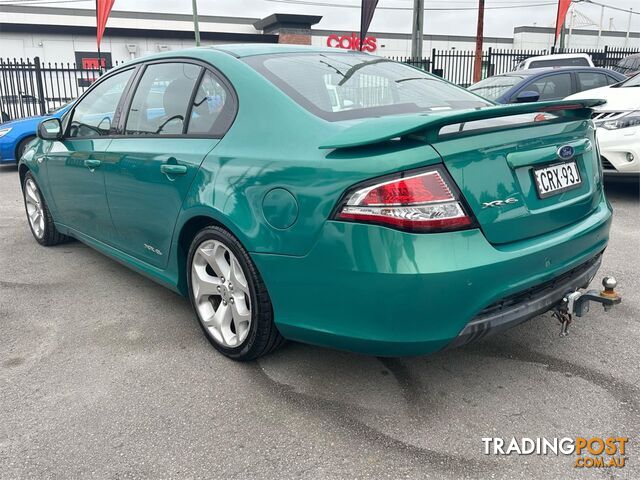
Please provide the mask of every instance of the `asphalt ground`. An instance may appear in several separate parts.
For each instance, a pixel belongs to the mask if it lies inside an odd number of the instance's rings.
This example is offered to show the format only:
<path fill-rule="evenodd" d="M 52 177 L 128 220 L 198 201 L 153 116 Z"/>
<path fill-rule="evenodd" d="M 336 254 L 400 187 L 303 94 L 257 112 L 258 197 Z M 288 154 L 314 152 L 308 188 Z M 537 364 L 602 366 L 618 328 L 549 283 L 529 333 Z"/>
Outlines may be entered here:
<path fill-rule="evenodd" d="M 604 273 L 616 275 L 624 303 L 608 315 L 598 308 L 572 325 L 569 337 L 560 339 L 558 323 L 547 314 L 504 333 L 457 350 L 419 358 L 381 359 L 291 343 L 267 358 L 248 364 L 233 363 L 214 351 L 202 335 L 187 301 L 78 242 L 45 249 L 33 241 L 26 220 L 15 166 L 0 167 L 0 478 L 266 478 L 371 479 L 428 478 L 640 478 L 640 281 L 640 205 L 637 185 L 606 185 L 615 212 L 611 240 L 595 287 Z M 575 455 L 484 455 L 482 437 L 570 438 L 577 436 L 629 436 L 625 468 L 574 468 Z"/>

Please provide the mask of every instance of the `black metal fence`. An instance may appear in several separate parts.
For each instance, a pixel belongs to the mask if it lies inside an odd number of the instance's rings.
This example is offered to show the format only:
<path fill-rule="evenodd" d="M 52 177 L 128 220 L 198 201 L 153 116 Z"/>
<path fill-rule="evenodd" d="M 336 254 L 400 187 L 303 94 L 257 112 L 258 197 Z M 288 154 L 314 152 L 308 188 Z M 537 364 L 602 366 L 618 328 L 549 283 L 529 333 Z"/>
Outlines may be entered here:
<path fill-rule="evenodd" d="M 640 53 L 640 49 L 628 48 L 606 48 L 598 50 L 573 49 L 557 50 L 528 50 L 496 49 L 490 48 L 482 54 L 482 78 L 514 70 L 519 63 L 530 57 L 544 55 L 564 53 L 585 53 L 591 56 L 595 66 L 609 68 L 614 67 L 622 58 L 635 53 Z M 473 83 L 473 71 L 475 51 L 471 50 L 466 51 L 460 50 L 441 50 L 433 49 L 430 58 L 414 59 L 407 57 L 396 57 L 395 60 L 401 61 L 438 75 L 461 86 L 466 87 Z"/>
<path fill-rule="evenodd" d="M 35 115 L 43 115 L 58 108 L 78 96 L 98 78 L 100 74 L 99 69 L 83 68 L 78 68 L 75 64 L 41 63 L 39 56 L 32 59 L 0 59 L 0 109 L 1 121 Z"/>
<path fill-rule="evenodd" d="M 100 72 L 85 65 L 81 68 L 72 63 L 62 64 L 55 63 L 41 64 L 39 57 L 32 59 L 0 59 L 0 122 L 33 115 L 43 115 L 63 105 L 78 96 L 99 77 Z M 514 70 L 520 62 L 529 57 L 557 53 L 588 53 L 596 66 L 611 68 L 623 58 L 634 53 L 639 53 L 640 49 L 610 48 L 606 47 L 601 50 L 527 50 L 489 49 L 482 54 L 482 78 Z M 464 87 L 469 86 L 473 81 L 474 51 L 450 50 L 439 50 L 433 49 L 430 58 L 415 59 L 404 57 L 396 57 L 395 59 L 433 73 Z"/>

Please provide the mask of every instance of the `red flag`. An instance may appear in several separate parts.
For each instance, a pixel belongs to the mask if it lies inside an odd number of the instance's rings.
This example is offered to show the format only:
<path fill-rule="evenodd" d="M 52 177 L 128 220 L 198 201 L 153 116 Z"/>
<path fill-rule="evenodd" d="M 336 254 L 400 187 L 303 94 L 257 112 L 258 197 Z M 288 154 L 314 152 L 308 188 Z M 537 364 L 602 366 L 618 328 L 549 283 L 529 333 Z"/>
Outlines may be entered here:
<path fill-rule="evenodd" d="M 359 50 L 362 51 L 365 37 L 371 22 L 378 0 L 362 0 L 361 9 L 361 18 L 360 37 Z"/>
<path fill-rule="evenodd" d="M 96 7 L 97 29 L 97 42 L 98 50 L 100 49 L 100 45 L 105 29 L 108 18 L 115 0 L 96 0 Z"/>
<path fill-rule="evenodd" d="M 567 12 L 571 4 L 572 0 L 558 0 L 558 6 L 556 22 L 555 41 L 558 37 L 564 24 Z"/>

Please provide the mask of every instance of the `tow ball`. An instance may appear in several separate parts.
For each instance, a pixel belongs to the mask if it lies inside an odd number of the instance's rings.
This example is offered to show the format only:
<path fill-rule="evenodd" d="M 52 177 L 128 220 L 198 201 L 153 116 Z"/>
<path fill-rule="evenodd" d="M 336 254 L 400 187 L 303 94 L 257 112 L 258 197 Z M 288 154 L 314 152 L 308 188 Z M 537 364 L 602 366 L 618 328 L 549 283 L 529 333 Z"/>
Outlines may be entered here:
<path fill-rule="evenodd" d="M 578 291 L 571 292 L 565 295 L 561 301 L 554 309 L 553 316 L 559 320 L 561 324 L 560 337 L 566 337 L 568 334 L 568 327 L 572 322 L 573 316 L 581 317 L 589 311 L 589 302 L 596 302 L 602 304 L 605 312 L 608 312 L 615 305 L 620 303 L 622 298 L 615 290 L 618 281 L 613 277 L 603 277 L 602 284 L 604 288 L 602 291 L 592 290 L 582 292 Z"/>

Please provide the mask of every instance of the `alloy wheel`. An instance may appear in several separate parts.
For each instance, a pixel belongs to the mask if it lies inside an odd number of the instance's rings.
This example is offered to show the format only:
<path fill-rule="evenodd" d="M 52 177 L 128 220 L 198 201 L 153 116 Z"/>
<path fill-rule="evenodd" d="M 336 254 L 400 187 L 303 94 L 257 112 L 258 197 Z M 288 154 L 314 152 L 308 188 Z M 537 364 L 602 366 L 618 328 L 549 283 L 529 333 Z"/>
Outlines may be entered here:
<path fill-rule="evenodd" d="M 24 193 L 25 197 L 27 213 L 32 230 L 35 236 L 39 239 L 43 238 L 45 230 L 45 223 L 42 199 L 37 186 L 33 180 L 29 178 L 25 183 L 25 189 Z"/>
<path fill-rule="evenodd" d="M 206 240 L 199 245 L 193 257 L 191 268 L 192 291 L 196 308 L 199 318 L 216 342 L 225 347 L 235 348 L 241 345 L 246 339 L 250 329 L 252 318 L 250 294 L 248 283 L 243 268 L 234 254 L 225 244 L 217 240 Z"/>

